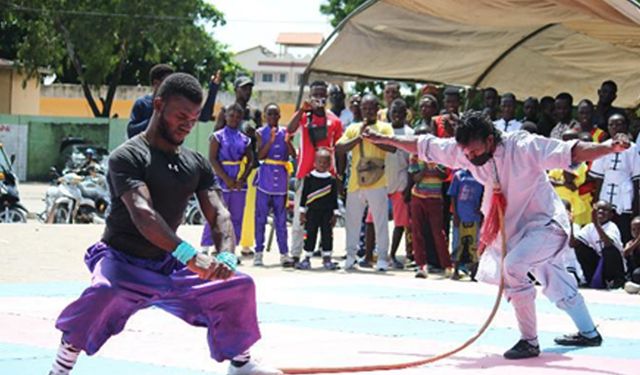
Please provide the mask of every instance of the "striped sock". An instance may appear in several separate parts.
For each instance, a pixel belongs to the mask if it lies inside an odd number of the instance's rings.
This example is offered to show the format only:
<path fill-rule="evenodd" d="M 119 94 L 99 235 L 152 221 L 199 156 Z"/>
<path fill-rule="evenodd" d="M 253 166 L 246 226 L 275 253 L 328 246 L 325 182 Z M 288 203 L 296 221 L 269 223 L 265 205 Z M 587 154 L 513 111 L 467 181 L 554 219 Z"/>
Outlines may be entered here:
<path fill-rule="evenodd" d="M 231 363 L 234 367 L 241 367 L 247 363 L 248 363 L 251 357 L 249 352 L 248 350 L 232 358 Z"/>
<path fill-rule="evenodd" d="M 80 354 L 80 349 L 76 348 L 70 344 L 65 342 L 62 340 L 58 350 L 57 355 L 49 375 L 68 375 L 73 368 Z"/>

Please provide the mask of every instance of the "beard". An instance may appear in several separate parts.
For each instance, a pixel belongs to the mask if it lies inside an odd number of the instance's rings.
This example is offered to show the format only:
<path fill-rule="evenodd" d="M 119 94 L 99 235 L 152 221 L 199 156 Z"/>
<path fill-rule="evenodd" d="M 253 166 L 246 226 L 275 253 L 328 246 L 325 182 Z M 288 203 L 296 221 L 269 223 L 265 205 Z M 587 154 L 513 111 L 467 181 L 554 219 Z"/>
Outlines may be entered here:
<path fill-rule="evenodd" d="M 160 116 L 159 123 L 159 128 L 161 137 L 172 145 L 179 146 L 183 144 L 184 140 L 180 141 L 177 140 L 173 137 L 171 135 L 168 130 L 169 126 L 168 127 L 168 123 L 165 119 L 164 115 L 164 111 L 163 111 Z"/>

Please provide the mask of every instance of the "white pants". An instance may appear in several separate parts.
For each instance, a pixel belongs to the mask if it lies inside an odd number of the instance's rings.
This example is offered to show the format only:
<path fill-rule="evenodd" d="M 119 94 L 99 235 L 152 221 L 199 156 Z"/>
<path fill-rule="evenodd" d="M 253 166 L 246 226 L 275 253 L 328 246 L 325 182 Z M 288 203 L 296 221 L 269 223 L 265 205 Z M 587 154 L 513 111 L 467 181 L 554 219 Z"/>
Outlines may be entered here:
<path fill-rule="evenodd" d="M 292 257 L 300 257 L 304 246 L 304 226 L 300 222 L 300 202 L 302 194 L 303 185 L 302 180 L 298 180 L 296 187 L 294 201 L 294 211 L 293 222 L 290 230 L 291 236 L 291 242 L 289 247 L 290 253 Z"/>
<path fill-rule="evenodd" d="M 565 269 L 562 259 L 562 253 L 567 250 L 568 242 L 568 235 L 555 222 L 551 222 L 546 226 L 529 231 L 514 248 L 509 249 L 504 261 L 504 279 L 505 283 L 504 296 L 513 305 L 521 334 L 523 339 L 535 339 L 537 335 L 535 304 L 536 290 L 526 273 L 531 272 L 542 286 L 542 293 L 560 308 L 564 310 L 571 310 L 578 304 L 580 309 L 586 311 L 582 297 L 578 292 L 576 279 Z M 478 278 L 483 281 L 496 281 L 491 276 L 487 277 L 485 272 L 493 267 L 487 267 L 488 263 L 499 261 L 496 257 L 496 248 L 490 248 L 482 257 Z"/>
<path fill-rule="evenodd" d="M 346 251 L 348 256 L 355 257 L 358 247 L 362 220 L 367 204 L 372 215 L 374 224 L 378 259 L 387 260 L 388 256 L 389 241 L 388 224 L 388 198 L 386 188 L 379 188 L 377 189 L 362 189 L 348 193 L 346 204 Z"/>

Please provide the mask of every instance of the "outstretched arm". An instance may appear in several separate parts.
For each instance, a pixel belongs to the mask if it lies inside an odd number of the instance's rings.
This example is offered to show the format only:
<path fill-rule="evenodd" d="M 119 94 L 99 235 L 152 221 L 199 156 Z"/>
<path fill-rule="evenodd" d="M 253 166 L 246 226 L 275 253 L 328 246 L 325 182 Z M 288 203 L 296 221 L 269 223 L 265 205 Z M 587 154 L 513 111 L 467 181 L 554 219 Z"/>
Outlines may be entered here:
<path fill-rule="evenodd" d="M 396 135 L 384 135 L 374 131 L 370 129 L 366 129 L 363 133 L 363 137 L 368 140 L 377 145 L 391 146 L 392 147 L 403 150 L 411 154 L 417 154 L 418 152 L 417 143 L 418 137 L 411 135 L 400 136 Z"/>
<path fill-rule="evenodd" d="M 594 160 L 611 153 L 622 152 L 630 147 L 630 142 L 628 136 L 624 134 L 618 134 L 613 138 L 601 143 L 581 142 L 577 142 L 571 150 L 572 163 L 577 163 Z"/>
<path fill-rule="evenodd" d="M 211 77 L 211 80 L 209 84 L 209 88 L 206 100 L 202 108 L 199 120 L 205 122 L 210 121 L 214 110 L 214 105 L 216 100 L 217 94 L 222 77 L 219 69 L 215 75 Z"/>

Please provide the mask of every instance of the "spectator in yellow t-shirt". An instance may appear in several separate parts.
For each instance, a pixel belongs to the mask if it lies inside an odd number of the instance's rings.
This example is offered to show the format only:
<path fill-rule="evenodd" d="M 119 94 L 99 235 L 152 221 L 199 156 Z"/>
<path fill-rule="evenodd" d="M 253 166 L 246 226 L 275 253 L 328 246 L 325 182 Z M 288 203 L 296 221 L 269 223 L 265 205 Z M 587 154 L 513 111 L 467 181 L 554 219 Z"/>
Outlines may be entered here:
<path fill-rule="evenodd" d="M 345 269 L 353 269 L 356 265 L 356 255 L 362 218 L 367 204 L 373 216 L 378 255 L 376 267 L 377 271 L 386 271 L 388 267 L 388 252 L 389 244 L 388 221 L 388 200 L 386 188 L 387 183 L 384 171 L 384 163 L 387 152 L 395 152 L 395 148 L 382 145 L 375 145 L 361 136 L 366 128 L 387 135 L 394 135 L 392 126 L 388 123 L 376 120 L 379 107 L 378 99 L 373 95 L 368 94 L 363 97 L 361 107 L 363 122 L 351 124 L 346 130 L 336 145 L 336 153 L 341 154 L 351 151 L 351 165 L 346 206 L 346 242 L 347 258 L 345 264 Z"/>

